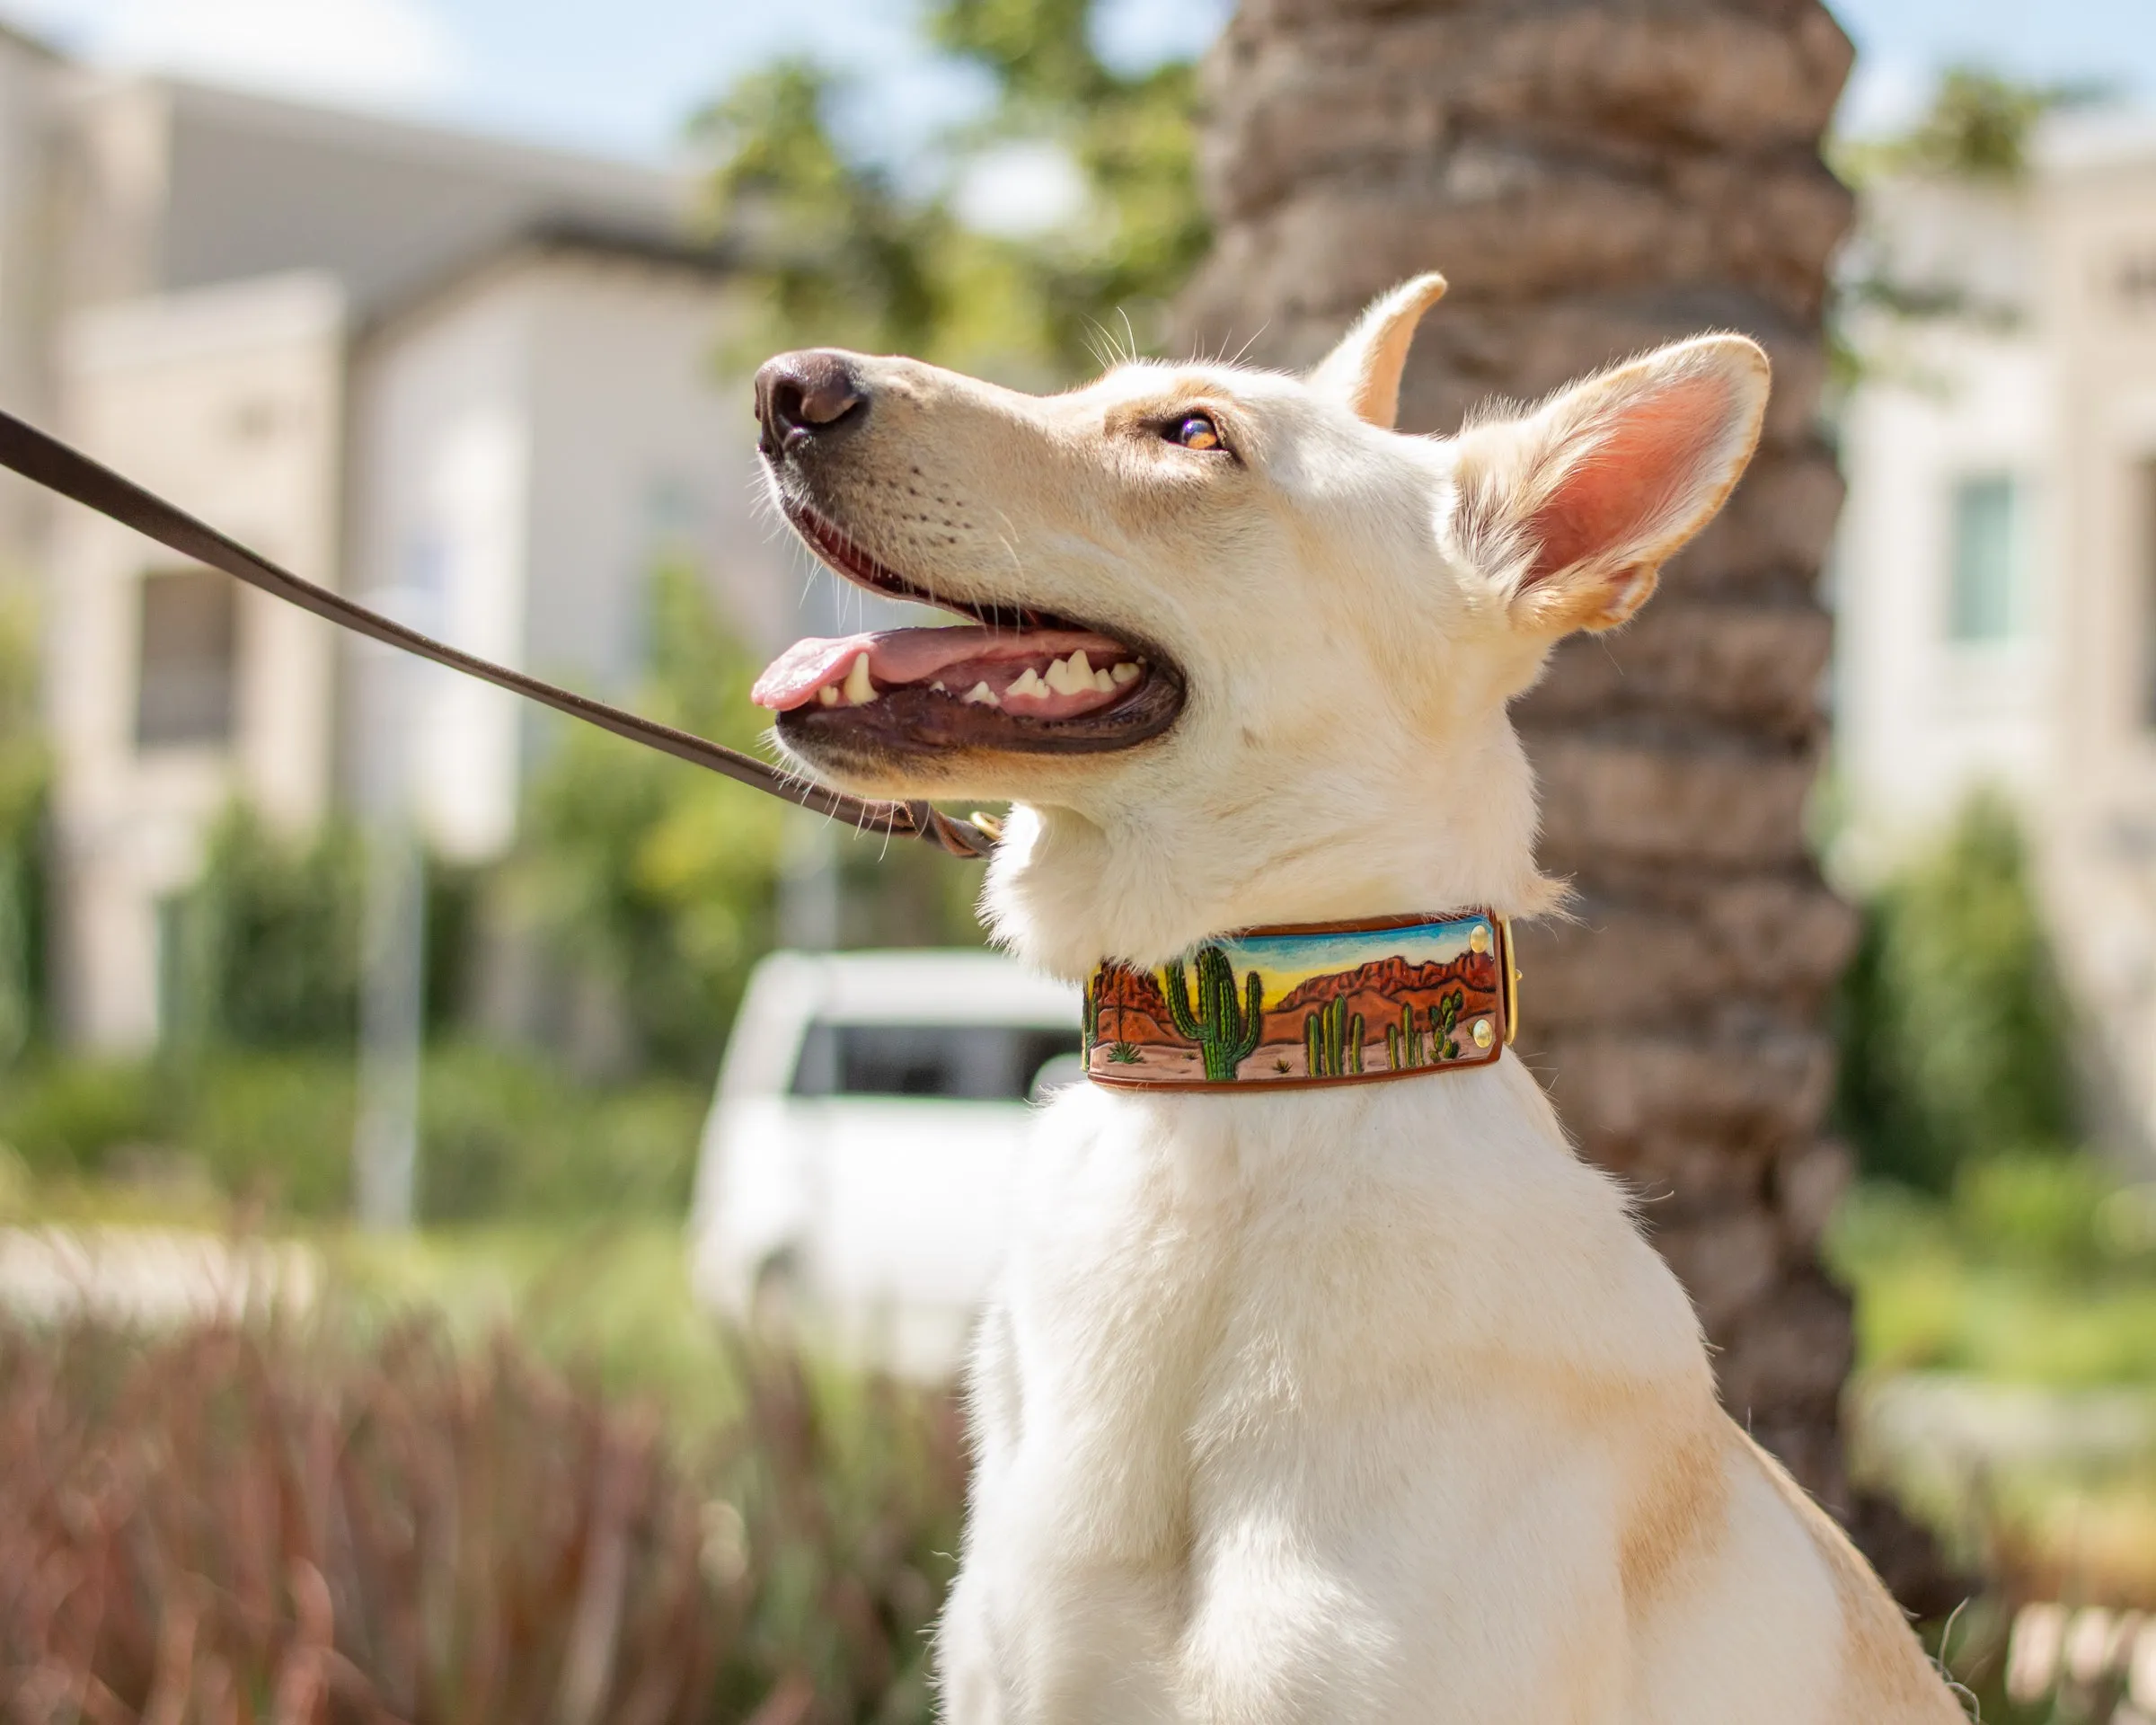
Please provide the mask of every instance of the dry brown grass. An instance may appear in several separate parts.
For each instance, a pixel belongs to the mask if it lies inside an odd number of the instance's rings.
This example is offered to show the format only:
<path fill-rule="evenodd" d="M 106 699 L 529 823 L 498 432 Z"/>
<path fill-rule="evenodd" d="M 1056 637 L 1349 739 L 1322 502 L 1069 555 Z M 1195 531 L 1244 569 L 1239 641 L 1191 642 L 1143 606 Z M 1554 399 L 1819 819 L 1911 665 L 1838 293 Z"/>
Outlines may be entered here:
<path fill-rule="evenodd" d="M 145 1341 L 95 1326 L 0 1329 L 0 1717 L 22 1725 L 369 1721 L 618 1725 L 754 1720 L 756 1725 L 925 1718 L 924 1637 L 947 1578 L 964 1468 L 956 1421 L 946 1402 L 883 1384 L 819 1393 L 792 1358 L 743 1353 L 743 1414 L 686 1458 L 649 1407 L 610 1405 L 536 1363 L 508 1338 L 461 1355 L 434 1325 L 414 1324 L 364 1349 L 279 1325 L 217 1327 Z"/>

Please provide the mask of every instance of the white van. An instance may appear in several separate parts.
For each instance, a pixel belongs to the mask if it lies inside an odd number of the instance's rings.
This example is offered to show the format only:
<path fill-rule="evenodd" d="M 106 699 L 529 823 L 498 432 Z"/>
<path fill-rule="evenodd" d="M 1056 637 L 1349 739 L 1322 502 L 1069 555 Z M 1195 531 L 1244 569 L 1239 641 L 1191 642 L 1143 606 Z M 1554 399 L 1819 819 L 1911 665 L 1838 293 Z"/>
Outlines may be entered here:
<path fill-rule="evenodd" d="M 739 1321 L 781 1308 L 844 1352 L 928 1377 L 950 1371 L 1001 1258 L 1033 1099 L 1080 1075 L 1080 995 L 991 952 L 918 950 L 826 954 L 773 953 L 754 972 L 729 1042 L 702 1145 L 691 1227 L 694 1286 L 702 1302 Z"/>

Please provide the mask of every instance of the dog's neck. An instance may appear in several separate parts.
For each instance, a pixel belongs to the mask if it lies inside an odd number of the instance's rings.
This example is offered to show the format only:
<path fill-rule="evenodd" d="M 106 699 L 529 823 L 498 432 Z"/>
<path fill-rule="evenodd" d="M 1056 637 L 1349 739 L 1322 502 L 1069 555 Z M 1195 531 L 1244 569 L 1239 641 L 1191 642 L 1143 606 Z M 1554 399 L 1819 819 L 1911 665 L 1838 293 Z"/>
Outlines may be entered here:
<path fill-rule="evenodd" d="M 1260 924 L 1318 924 L 1481 905 L 1502 916 L 1524 916 L 1550 907 L 1559 892 L 1533 862 L 1535 810 L 1532 776 L 1516 737 L 1501 712 L 1472 739 L 1388 761 L 1321 765 L 1294 776 L 1251 770 L 1250 783 L 1186 798 L 1130 798 L 1090 809 L 1016 807 L 991 865 L 985 902 L 996 934 L 1024 958 L 1054 974 L 1079 982 L 1109 959 L 1153 967 L 1193 949 L 1209 936 Z"/>

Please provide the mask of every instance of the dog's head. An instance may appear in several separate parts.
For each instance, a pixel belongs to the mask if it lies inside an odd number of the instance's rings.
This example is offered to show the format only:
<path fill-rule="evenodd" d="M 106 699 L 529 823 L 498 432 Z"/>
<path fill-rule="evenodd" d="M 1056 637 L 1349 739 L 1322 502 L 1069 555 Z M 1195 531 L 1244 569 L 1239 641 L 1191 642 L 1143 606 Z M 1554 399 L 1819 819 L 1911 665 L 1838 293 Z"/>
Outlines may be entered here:
<path fill-rule="evenodd" d="M 1659 566 L 1715 512 L 1750 457 L 1768 392 L 1764 354 L 1733 335 L 1682 342 L 1575 385 L 1529 411 L 1485 416 L 1445 440 L 1393 432 L 1400 376 L 1416 322 L 1444 289 L 1433 275 L 1409 282 L 1374 305 L 1332 354 L 1303 378 L 1218 364 L 1130 363 L 1068 394 L 1034 398 L 910 360 L 820 350 L 774 358 L 756 379 L 762 454 L 777 503 L 819 558 L 857 583 L 962 613 L 968 624 L 800 643 L 757 686 L 786 751 L 814 774 L 868 795 L 1011 799 L 1018 805 L 991 873 L 990 906 L 1003 933 L 1053 968 L 1076 973 L 1105 955 L 1152 962 L 1226 927 L 1482 903 L 1526 911 L 1546 896 L 1533 862 L 1533 784 L 1504 712 L 1563 634 L 1622 624 L 1652 592 Z"/>

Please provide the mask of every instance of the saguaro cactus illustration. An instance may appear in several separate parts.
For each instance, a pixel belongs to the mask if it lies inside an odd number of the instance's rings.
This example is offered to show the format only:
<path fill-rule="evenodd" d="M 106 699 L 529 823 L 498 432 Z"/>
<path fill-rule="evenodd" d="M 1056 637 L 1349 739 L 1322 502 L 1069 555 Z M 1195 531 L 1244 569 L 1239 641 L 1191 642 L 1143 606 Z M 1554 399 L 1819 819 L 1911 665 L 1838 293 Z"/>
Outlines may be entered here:
<path fill-rule="evenodd" d="M 1262 1030 L 1263 993 L 1260 975 L 1253 970 L 1245 978 L 1247 1000 L 1239 1007 L 1234 973 L 1224 950 L 1209 944 L 1197 953 L 1197 995 L 1195 1010 L 1189 998 L 1188 978 L 1180 959 L 1164 967 L 1165 999 L 1177 1032 L 1198 1044 L 1207 1081 L 1234 1081 L 1240 1063 L 1255 1049 Z"/>
<path fill-rule="evenodd" d="M 1346 996 L 1341 995 L 1305 1019 L 1306 1070 L 1311 1076 L 1342 1076 L 1363 1072 L 1364 1015 L 1348 1013 Z"/>
<path fill-rule="evenodd" d="M 1400 1022 L 1397 1026 L 1388 1026 L 1386 1031 L 1388 1057 L 1391 1069 L 1396 1071 L 1413 1069 L 1424 1064 L 1423 1032 L 1417 1021 L 1411 1003 L 1403 1003 L 1401 1007 Z M 1436 1028 L 1433 1008 L 1433 1029 Z"/>

